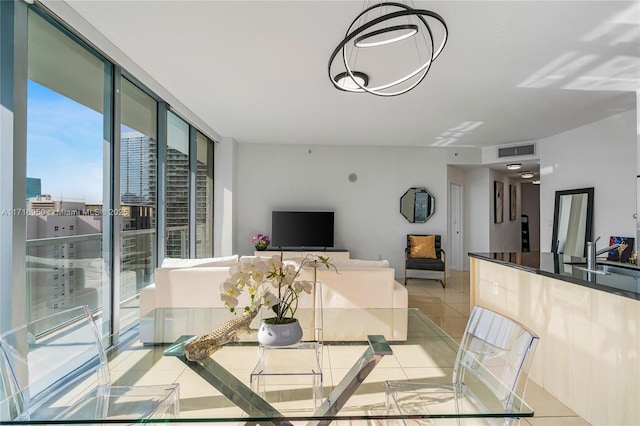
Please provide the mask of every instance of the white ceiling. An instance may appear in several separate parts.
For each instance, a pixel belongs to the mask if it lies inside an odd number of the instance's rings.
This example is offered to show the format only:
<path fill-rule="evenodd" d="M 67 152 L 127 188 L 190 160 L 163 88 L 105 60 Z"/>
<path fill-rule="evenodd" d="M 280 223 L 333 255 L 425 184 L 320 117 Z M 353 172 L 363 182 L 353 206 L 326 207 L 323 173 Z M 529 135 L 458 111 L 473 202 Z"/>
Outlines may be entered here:
<path fill-rule="evenodd" d="M 450 30 L 449 42 L 423 82 L 410 93 L 390 98 L 341 92 L 333 87 L 327 75 L 328 58 L 364 5 L 361 1 L 127 1 L 67 0 L 68 4 L 218 134 L 242 142 L 260 143 L 421 146 L 488 146 L 538 140 L 634 108 L 640 84 L 640 1 L 415 1 L 415 7 L 433 11 L 444 17 Z M 362 70 L 373 76 L 377 69 Z M 380 57 L 379 68 L 387 63 Z"/>

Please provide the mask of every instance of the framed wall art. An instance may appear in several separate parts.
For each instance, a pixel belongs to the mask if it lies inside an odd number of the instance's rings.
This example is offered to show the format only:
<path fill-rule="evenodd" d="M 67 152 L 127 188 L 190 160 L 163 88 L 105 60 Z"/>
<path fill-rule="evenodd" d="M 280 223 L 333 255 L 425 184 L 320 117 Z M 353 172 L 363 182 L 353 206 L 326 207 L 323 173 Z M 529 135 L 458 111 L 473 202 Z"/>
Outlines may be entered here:
<path fill-rule="evenodd" d="M 503 208 L 504 202 L 503 204 L 504 196 L 504 186 L 503 182 L 499 181 L 494 181 L 494 223 L 503 223 L 503 214 L 504 206 Z"/>
<path fill-rule="evenodd" d="M 517 195 L 516 186 L 514 185 L 509 185 L 510 192 L 509 203 L 509 209 L 510 213 L 509 217 L 510 221 L 512 221 L 516 220 L 517 212 Z"/>
<path fill-rule="evenodd" d="M 633 250 L 634 244 L 634 237 L 630 237 L 610 236 L 609 246 L 612 246 L 616 244 L 621 244 L 617 249 L 613 249 L 609 251 L 607 256 L 607 260 L 621 262 L 625 263 L 629 261 Z"/>

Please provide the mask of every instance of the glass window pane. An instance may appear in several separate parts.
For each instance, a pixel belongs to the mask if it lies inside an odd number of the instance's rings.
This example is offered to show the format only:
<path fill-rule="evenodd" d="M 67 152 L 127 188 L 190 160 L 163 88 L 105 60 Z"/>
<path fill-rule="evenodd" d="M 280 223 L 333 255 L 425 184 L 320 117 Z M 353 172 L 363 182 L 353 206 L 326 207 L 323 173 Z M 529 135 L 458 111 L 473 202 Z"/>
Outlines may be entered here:
<path fill-rule="evenodd" d="M 156 213 L 157 175 L 157 102 L 123 77 L 121 87 L 121 122 L 120 157 L 120 200 L 122 209 L 120 267 L 120 330 L 138 321 L 139 294 L 140 289 L 154 282 L 154 271 L 156 263 L 156 229 L 157 217 Z"/>
<path fill-rule="evenodd" d="M 196 138 L 197 149 L 196 204 L 196 257 L 200 258 L 213 257 L 213 251 L 212 234 L 213 228 L 213 169 L 212 165 L 213 157 L 213 145 L 212 141 L 198 131 Z"/>
<path fill-rule="evenodd" d="M 189 160 L 189 125 L 173 113 L 168 112 L 168 141 L 166 167 L 166 225 L 167 229 L 166 248 L 166 257 L 183 258 L 189 258 Z"/>
<path fill-rule="evenodd" d="M 29 52 L 27 110 L 27 175 L 30 191 L 27 203 L 27 256 L 26 269 L 29 319 L 33 320 L 72 307 L 86 304 L 110 318 L 110 287 L 108 258 L 103 255 L 108 239 L 103 241 L 104 217 L 102 208 L 104 199 L 103 178 L 105 171 L 104 145 L 105 135 L 105 93 L 108 87 L 110 65 L 97 57 L 31 10 L 29 16 L 28 48 Z"/>

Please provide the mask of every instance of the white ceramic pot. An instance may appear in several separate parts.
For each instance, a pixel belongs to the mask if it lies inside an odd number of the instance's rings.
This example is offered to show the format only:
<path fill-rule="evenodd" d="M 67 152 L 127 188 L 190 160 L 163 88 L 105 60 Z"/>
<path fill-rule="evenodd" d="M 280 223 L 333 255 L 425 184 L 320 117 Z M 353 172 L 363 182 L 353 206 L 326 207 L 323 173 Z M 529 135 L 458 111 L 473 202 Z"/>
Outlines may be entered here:
<path fill-rule="evenodd" d="M 297 343 L 301 340 L 303 332 L 301 327 L 297 319 L 289 323 L 276 324 L 270 323 L 271 319 L 262 320 L 258 333 L 258 340 L 262 345 L 269 346 L 285 346 Z"/>

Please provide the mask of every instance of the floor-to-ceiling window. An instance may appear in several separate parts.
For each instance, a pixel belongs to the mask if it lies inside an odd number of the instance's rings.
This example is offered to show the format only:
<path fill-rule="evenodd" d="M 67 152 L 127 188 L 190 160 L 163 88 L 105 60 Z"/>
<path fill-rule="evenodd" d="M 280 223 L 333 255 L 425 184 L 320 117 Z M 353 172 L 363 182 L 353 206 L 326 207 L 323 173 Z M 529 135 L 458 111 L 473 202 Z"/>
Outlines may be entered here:
<path fill-rule="evenodd" d="M 31 9 L 28 15 L 27 165 L 26 169 L 32 193 L 25 194 L 26 219 L 27 223 L 26 265 L 28 317 L 34 319 L 78 305 L 87 305 L 110 319 L 110 274 L 109 239 L 104 237 L 103 231 L 110 228 L 110 217 L 104 214 L 109 195 L 110 95 L 112 65 L 92 52 L 52 23 Z"/>
<path fill-rule="evenodd" d="M 120 242 L 120 329 L 126 328 L 138 319 L 139 295 L 140 289 L 154 282 L 154 270 L 156 265 L 157 187 L 157 115 L 158 105 L 157 101 L 123 77 L 121 83 L 120 167 L 120 208 L 122 212 Z"/>
<path fill-rule="evenodd" d="M 190 175 L 189 162 L 189 139 L 190 129 L 189 124 L 170 111 L 167 118 L 167 148 L 165 169 L 166 173 L 166 189 L 165 193 L 166 213 L 166 247 L 165 252 L 167 257 L 182 258 L 189 258 L 189 179 Z"/>
<path fill-rule="evenodd" d="M 74 306 L 89 305 L 96 314 L 104 336 L 114 335 L 138 321 L 138 292 L 153 282 L 159 254 L 175 257 L 212 256 L 212 141 L 183 118 L 166 108 L 167 104 L 119 66 L 110 62 L 90 44 L 37 5 L 15 2 L 16 8 L 24 8 L 16 22 L 25 31 L 19 40 L 21 55 L 3 55 L 3 71 L 7 62 L 28 63 L 27 69 L 15 66 L 15 75 L 1 74 L 2 79 L 27 89 L 25 100 L 19 93 L 14 103 L 27 106 L 17 113 L 26 125 L 26 145 L 20 141 L 24 134 L 14 133 L 14 148 L 19 146 L 26 157 L 14 156 L 13 161 L 1 164 L 22 182 L 20 201 L 3 198 L 3 207 L 13 207 L 12 229 L 26 229 L 25 251 L 14 255 L 10 249 L 8 263 L 25 256 L 25 269 L 12 273 L 14 281 L 2 280 L 0 290 L 20 295 L 15 304 L 26 303 L 25 322 Z M 7 329 L 17 321 L 4 315 L 0 327 Z"/>
<path fill-rule="evenodd" d="M 213 142 L 201 133 L 197 131 L 196 138 L 197 155 L 196 178 L 196 258 L 212 257 L 213 253 L 213 243 L 212 243 L 213 231 Z"/>

